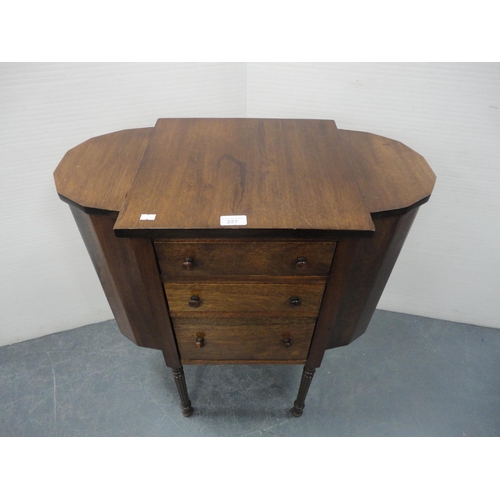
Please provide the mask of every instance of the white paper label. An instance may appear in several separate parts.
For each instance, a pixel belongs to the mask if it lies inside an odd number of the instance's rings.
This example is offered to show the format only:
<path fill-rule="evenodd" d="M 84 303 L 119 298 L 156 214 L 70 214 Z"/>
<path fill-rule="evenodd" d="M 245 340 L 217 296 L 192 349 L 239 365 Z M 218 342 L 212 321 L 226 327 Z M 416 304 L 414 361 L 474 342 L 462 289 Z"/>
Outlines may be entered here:
<path fill-rule="evenodd" d="M 141 213 L 140 220 L 155 220 L 156 216 L 156 214 L 142 214 Z"/>
<path fill-rule="evenodd" d="M 245 215 L 231 215 L 229 216 L 221 216 L 220 219 L 220 225 L 223 226 L 234 226 L 247 225 L 247 216 Z"/>

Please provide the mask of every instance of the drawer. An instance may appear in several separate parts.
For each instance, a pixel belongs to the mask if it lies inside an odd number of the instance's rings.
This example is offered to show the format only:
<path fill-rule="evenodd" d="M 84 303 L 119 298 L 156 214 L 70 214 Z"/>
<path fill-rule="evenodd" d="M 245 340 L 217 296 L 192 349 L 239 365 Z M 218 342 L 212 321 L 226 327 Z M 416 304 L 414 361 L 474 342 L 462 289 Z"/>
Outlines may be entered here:
<path fill-rule="evenodd" d="M 298 241 L 282 242 L 249 241 L 237 240 L 216 242 L 212 241 L 198 242 L 175 242 L 158 240 L 154 243 L 161 273 L 166 276 L 183 276 L 187 277 L 206 276 L 229 276 L 256 275 L 279 276 L 328 276 L 336 245 L 336 242 L 302 242 Z"/>
<path fill-rule="evenodd" d="M 165 283 L 164 285 L 171 316 L 182 315 L 198 315 L 206 313 L 261 313 L 265 315 L 271 314 L 276 315 L 283 314 L 301 316 L 316 316 L 319 310 L 325 285 L 321 283 L 309 284 L 241 283 L 180 283 Z"/>
<path fill-rule="evenodd" d="M 315 318 L 296 318 L 292 320 L 286 318 L 173 318 L 173 323 L 180 355 L 183 362 L 196 361 L 255 361 L 274 360 L 304 362 L 307 357 L 315 325 Z"/>

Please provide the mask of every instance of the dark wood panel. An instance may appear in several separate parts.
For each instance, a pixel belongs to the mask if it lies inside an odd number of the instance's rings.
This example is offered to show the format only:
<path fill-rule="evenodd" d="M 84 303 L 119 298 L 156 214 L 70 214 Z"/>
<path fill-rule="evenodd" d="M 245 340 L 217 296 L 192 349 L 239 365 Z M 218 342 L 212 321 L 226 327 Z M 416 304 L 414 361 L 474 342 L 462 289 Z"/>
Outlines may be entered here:
<path fill-rule="evenodd" d="M 324 289 L 324 284 L 306 284 L 232 283 L 216 283 L 200 282 L 198 283 L 164 283 L 171 316 L 186 314 L 195 316 L 207 313 L 247 313 L 269 315 L 285 314 L 303 316 L 317 316 Z"/>
<path fill-rule="evenodd" d="M 68 151 L 59 164 L 54 175 L 57 190 L 60 196 L 85 208 L 89 208 L 110 211 L 119 211 L 128 192 L 149 140 L 150 135 L 153 128 L 144 128 L 121 131 L 93 138 Z"/>
<path fill-rule="evenodd" d="M 328 276 L 336 244 L 335 242 L 302 242 L 296 241 L 280 242 L 246 241 L 220 241 L 202 242 L 190 241 L 184 242 L 156 241 L 155 246 L 157 257 L 162 274 L 169 276 L 179 276 L 190 278 L 201 276 L 221 276 L 230 275 L 234 276 L 249 275 L 288 276 Z"/>
<path fill-rule="evenodd" d="M 344 289 L 342 304 L 326 348 L 338 347 L 352 342 L 364 333 L 370 321 L 395 265 L 414 220 L 418 212 L 418 208 L 410 212 L 398 215 L 375 217 L 374 221 L 377 229 L 376 233 L 377 237 L 369 243 L 366 241 L 360 242 L 360 247 L 353 264 L 353 271 L 350 277 L 348 286 Z M 347 304 L 352 304 L 351 309 L 357 313 L 351 316 L 347 310 Z"/>
<path fill-rule="evenodd" d="M 329 278 L 327 282 L 310 350 L 305 368 L 311 370 L 320 366 L 328 343 L 336 330 L 337 321 L 337 317 L 342 307 L 344 307 L 348 315 L 352 317 L 355 322 L 359 316 L 359 302 L 343 302 L 343 296 L 345 288 L 349 285 L 349 281 L 350 275 L 355 264 L 355 258 L 359 250 L 361 240 L 357 238 L 351 238 L 340 241 L 337 246 L 335 258 L 332 267 Z"/>
<path fill-rule="evenodd" d="M 425 200 L 429 197 L 435 184 L 436 176 L 422 156 L 400 142 L 369 133 L 338 130 L 350 158 L 354 172 L 365 197 L 367 205 L 372 213 L 387 211 L 406 208 Z"/>
<path fill-rule="evenodd" d="M 304 360 L 307 356 L 316 318 L 216 318 L 212 319 L 202 318 L 174 318 L 173 322 L 176 333 L 179 349 L 182 360 L 241 360 L 287 360 L 294 361 Z"/>
<path fill-rule="evenodd" d="M 90 215 L 75 207 L 70 207 L 102 285 L 120 330 L 124 335 L 139 346 L 161 349 L 164 353 L 169 367 L 181 366 L 168 312 L 164 293 L 158 273 L 152 242 L 148 240 L 117 238 L 113 232 L 115 217 Z"/>
<path fill-rule="evenodd" d="M 113 266 L 113 262 L 109 263 L 106 257 L 106 249 L 112 246 L 106 243 L 106 234 L 108 230 L 114 226 L 115 219 L 109 216 L 92 216 L 85 213 L 82 210 L 70 205 L 71 211 L 100 281 L 105 294 L 121 333 L 134 343 L 142 345 L 141 339 L 136 337 L 135 333 L 128 319 L 126 310 L 114 280 L 113 271 L 109 266 Z"/>
<path fill-rule="evenodd" d="M 129 194 L 115 226 L 116 232 L 149 229 L 220 229 L 220 215 L 247 215 L 247 229 L 272 229 L 373 230 L 372 221 L 333 120 L 220 119 L 160 119 L 157 123 Z M 141 220 L 142 214 L 155 214 L 155 220 Z M 236 226 L 230 227 L 224 228 L 230 232 Z"/>
<path fill-rule="evenodd" d="M 396 213 L 375 217 L 374 221 L 376 226 L 375 237 L 371 239 L 349 239 L 339 242 L 330 277 L 326 287 L 323 301 L 309 355 L 308 364 L 311 368 L 320 366 L 325 349 L 347 345 L 364 333 L 373 314 L 407 236 L 417 212 L 417 208 L 412 211 L 401 214 Z"/>

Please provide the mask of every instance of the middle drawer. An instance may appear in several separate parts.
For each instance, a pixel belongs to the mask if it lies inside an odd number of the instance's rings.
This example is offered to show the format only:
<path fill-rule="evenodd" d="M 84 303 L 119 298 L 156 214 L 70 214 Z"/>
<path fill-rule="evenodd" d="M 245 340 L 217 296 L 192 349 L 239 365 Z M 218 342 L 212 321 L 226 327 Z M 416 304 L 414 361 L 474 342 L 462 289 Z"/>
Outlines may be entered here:
<path fill-rule="evenodd" d="M 205 313 L 222 313 L 231 314 L 252 313 L 252 315 L 292 315 L 316 317 L 320 307 L 325 285 L 321 283 L 312 284 L 300 283 L 279 284 L 273 283 L 214 283 L 204 282 L 194 283 L 180 282 L 178 283 L 164 283 L 167 298 L 171 316 L 199 315 Z"/>

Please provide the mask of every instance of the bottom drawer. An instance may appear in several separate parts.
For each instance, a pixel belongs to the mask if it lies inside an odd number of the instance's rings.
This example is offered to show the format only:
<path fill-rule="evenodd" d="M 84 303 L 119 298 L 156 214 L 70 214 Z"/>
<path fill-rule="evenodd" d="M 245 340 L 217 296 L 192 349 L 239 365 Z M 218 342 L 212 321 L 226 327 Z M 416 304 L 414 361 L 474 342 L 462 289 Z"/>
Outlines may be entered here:
<path fill-rule="evenodd" d="M 292 319 L 275 317 L 241 318 L 172 318 L 173 323 L 182 362 L 197 361 L 217 361 L 254 362 L 275 360 L 297 362 L 304 362 L 307 357 L 315 325 L 316 319 L 296 317 Z"/>

